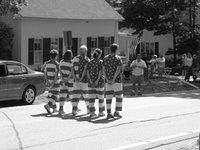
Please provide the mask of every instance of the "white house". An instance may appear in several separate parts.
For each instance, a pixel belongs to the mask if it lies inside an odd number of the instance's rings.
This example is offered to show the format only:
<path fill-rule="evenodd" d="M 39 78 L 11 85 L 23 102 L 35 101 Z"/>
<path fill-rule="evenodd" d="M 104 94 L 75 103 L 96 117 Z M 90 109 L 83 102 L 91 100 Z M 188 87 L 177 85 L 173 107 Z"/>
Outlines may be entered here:
<path fill-rule="evenodd" d="M 127 53 L 134 54 L 140 53 L 142 54 L 146 54 L 147 56 L 151 56 L 154 54 L 158 55 L 160 54 L 165 55 L 165 54 L 169 49 L 173 49 L 173 39 L 172 34 L 168 34 L 164 35 L 155 36 L 153 31 L 149 31 L 145 30 L 144 29 L 143 34 L 138 44 L 136 49 L 134 49 L 135 42 L 138 35 L 130 35 L 128 30 L 123 30 L 123 32 L 119 32 L 118 35 L 120 50 L 123 51 L 124 54 L 127 55 Z"/>
<path fill-rule="evenodd" d="M 103 50 L 103 55 L 106 55 L 109 51 L 109 46 L 113 41 L 118 42 L 118 22 L 124 19 L 104 0 L 28 0 L 28 6 L 23 6 L 23 7 L 18 16 L 16 16 L 14 20 L 12 16 L 1 17 L 1 19 L 13 28 L 15 33 L 13 53 L 13 59 L 20 61 L 29 66 L 35 68 L 42 64 L 45 61 L 49 59 L 49 53 L 50 49 L 55 48 L 59 50 L 59 57 L 61 58 L 65 47 L 72 48 L 73 54 L 77 56 L 77 51 L 80 45 L 84 44 L 88 46 L 88 56 L 91 56 L 91 52 L 94 48 L 98 47 Z M 72 35 L 72 39 L 70 38 Z"/>

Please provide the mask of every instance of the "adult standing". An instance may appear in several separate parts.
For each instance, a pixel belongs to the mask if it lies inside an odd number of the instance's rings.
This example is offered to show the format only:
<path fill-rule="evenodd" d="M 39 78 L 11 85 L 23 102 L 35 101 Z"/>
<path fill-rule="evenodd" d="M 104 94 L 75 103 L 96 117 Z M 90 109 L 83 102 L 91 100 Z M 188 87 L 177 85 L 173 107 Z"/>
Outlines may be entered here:
<path fill-rule="evenodd" d="M 143 82 L 144 78 L 144 69 L 148 67 L 147 66 L 144 60 L 141 59 L 141 55 L 139 54 L 137 54 L 137 56 L 136 60 L 135 60 L 131 63 L 132 73 L 132 78 L 133 88 L 132 93 L 134 96 L 136 92 L 136 90 L 138 95 L 142 95 L 141 90 L 141 83 Z M 136 85 L 137 83 L 138 87 L 136 89 Z"/>
<path fill-rule="evenodd" d="M 161 54 L 157 60 L 158 68 L 157 67 L 158 71 L 158 76 L 161 77 L 163 76 L 165 67 L 165 57 L 162 55 Z"/>
<path fill-rule="evenodd" d="M 89 82 L 88 88 L 88 92 L 90 107 L 90 116 L 91 118 L 96 117 L 95 110 L 96 110 L 94 104 L 95 106 L 95 99 L 97 98 L 99 101 L 99 117 L 104 116 L 104 115 L 103 111 L 105 110 L 104 101 L 104 79 L 102 73 L 102 68 L 103 68 L 102 64 L 102 60 L 100 59 L 102 52 L 101 50 L 97 48 L 93 53 L 92 56 L 93 57 L 91 61 L 88 63 L 87 68 L 87 74 Z"/>
<path fill-rule="evenodd" d="M 185 81 L 189 81 L 190 77 L 192 74 L 192 67 L 193 59 L 191 53 L 188 53 L 187 57 L 185 58 L 186 60 L 185 59 L 185 64 L 187 68 L 186 69 Z"/>
<path fill-rule="evenodd" d="M 89 59 L 86 55 L 87 55 L 87 47 L 84 45 L 82 45 L 79 50 L 79 55 L 78 55 L 72 60 L 74 84 L 73 85 L 72 105 L 72 114 L 75 115 L 77 114 L 79 99 L 81 99 L 83 97 L 85 101 L 87 109 L 87 113 L 89 114 L 89 109 L 88 92 L 88 81 L 87 77 L 86 72 L 87 65 L 90 60 Z"/>
<path fill-rule="evenodd" d="M 105 95 L 106 97 L 107 115 L 107 119 L 108 119 L 116 117 L 122 117 L 119 112 L 120 111 L 122 111 L 123 90 L 122 81 L 122 61 L 121 59 L 116 53 L 118 49 L 118 45 L 114 43 L 110 47 L 110 54 L 106 56 L 105 57 L 103 60 L 103 73 L 105 77 L 106 82 L 105 85 L 106 91 Z M 111 111 L 112 99 L 115 94 L 116 100 L 116 104 L 114 116 L 112 115 Z"/>

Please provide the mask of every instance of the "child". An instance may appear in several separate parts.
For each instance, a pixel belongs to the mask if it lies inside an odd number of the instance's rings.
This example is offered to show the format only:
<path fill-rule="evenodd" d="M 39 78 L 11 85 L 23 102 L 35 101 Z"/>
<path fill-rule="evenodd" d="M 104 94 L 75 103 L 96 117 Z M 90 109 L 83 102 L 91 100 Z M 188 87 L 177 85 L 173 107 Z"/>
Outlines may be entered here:
<path fill-rule="evenodd" d="M 95 105 L 94 107 L 95 101 L 95 99 L 98 98 L 99 100 L 99 117 L 104 116 L 104 115 L 103 111 L 105 110 L 104 101 L 104 80 L 102 74 L 102 60 L 100 60 L 100 59 L 102 52 L 101 50 L 97 48 L 94 52 L 93 55 L 93 59 L 88 63 L 87 68 L 87 74 L 89 81 L 88 87 L 89 87 L 88 91 L 89 93 L 90 117 L 96 117 L 95 110 Z"/>
<path fill-rule="evenodd" d="M 47 97 L 49 101 L 44 107 L 49 114 L 51 113 L 50 107 L 51 108 L 53 108 L 53 113 L 59 112 L 57 111 L 56 102 L 58 98 L 59 90 L 59 83 L 58 76 L 59 68 L 59 64 L 56 60 L 58 53 L 58 51 L 54 49 L 50 51 L 50 60 L 45 63 L 44 70 L 45 79 L 47 83 L 46 84 L 49 91 Z"/>
<path fill-rule="evenodd" d="M 71 97 L 70 96 L 72 89 L 73 85 L 72 76 L 71 77 L 72 67 L 72 60 L 71 62 L 72 56 L 73 58 L 72 52 L 71 50 L 67 50 L 63 56 L 63 58 L 60 62 L 60 63 L 59 67 L 61 80 L 60 81 L 60 91 L 59 95 L 60 99 L 60 104 L 59 113 L 60 115 L 64 115 L 65 113 L 63 109 L 65 100 L 66 100 L 67 96 Z"/>

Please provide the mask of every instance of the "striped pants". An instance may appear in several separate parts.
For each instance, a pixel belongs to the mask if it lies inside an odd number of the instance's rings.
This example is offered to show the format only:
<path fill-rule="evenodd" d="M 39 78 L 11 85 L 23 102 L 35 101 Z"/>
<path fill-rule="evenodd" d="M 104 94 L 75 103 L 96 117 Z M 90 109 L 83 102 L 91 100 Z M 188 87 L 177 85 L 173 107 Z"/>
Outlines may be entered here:
<path fill-rule="evenodd" d="M 72 94 L 73 92 L 72 97 L 72 111 L 77 111 L 78 107 L 79 100 L 83 97 L 85 101 L 87 109 L 89 110 L 89 106 L 88 93 L 88 83 L 79 82 L 75 82 L 73 85 L 73 89 Z"/>
<path fill-rule="evenodd" d="M 105 110 L 104 99 L 104 87 L 100 88 L 88 88 L 89 105 L 90 109 L 90 113 L 94 113 L 95 111 L 95 105 L 94 107 L 95 103 L 95 99 L 98 98 L 99 100 L 99 112 L 103 112 Z"/>
<path fill-rule="evenodd" d="M 60 90 L 59 94 L 60 102 L 60 106 L 64 106 L 64 103 L 68 97 L 71 99 L 72 93 L 73 83 L 73 79 L 70 79 L 68 82 L 60 81 Z"/>
<path fill-rule="evenodd" d="M 60 82 L 58 79 L 55 84 L 54 84 L 52 88 L 50 88 L 48 92 L 47 99 L 49 100 L 48 105 L 53 108 L 56 108 L 56 101 L 58 101 L 59 97 L 59 92 Z"/>
<path fill-rule="evenodd" d="M 112 99 L 114 95 L 116 98 L 116 102 L 115 111 L 122 111 L 122 106 L 123 92 L 123 88 L 122 83 L 118 83 L 110 84 L 106 83 L 105 85 L 106 91 L 106 101 L 107 113 L 111 113 L 111 109 Z"/>

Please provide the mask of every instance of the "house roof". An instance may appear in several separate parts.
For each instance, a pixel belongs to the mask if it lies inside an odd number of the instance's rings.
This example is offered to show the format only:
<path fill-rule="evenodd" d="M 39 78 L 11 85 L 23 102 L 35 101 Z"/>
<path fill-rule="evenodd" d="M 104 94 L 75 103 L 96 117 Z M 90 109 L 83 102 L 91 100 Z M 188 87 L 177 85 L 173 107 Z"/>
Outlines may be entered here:
<path fill-rule="evenodd" d="M 28 0 L 28 6 L 23 6 L 21 11 L 20 12 L 20 16 L 23 17 L 44 18 L 69 19 L 81 19 L 91 20 L 95 19 L 115 20 L 123 20 L 123 17 L 117 12 L 104 0 Z"/>

